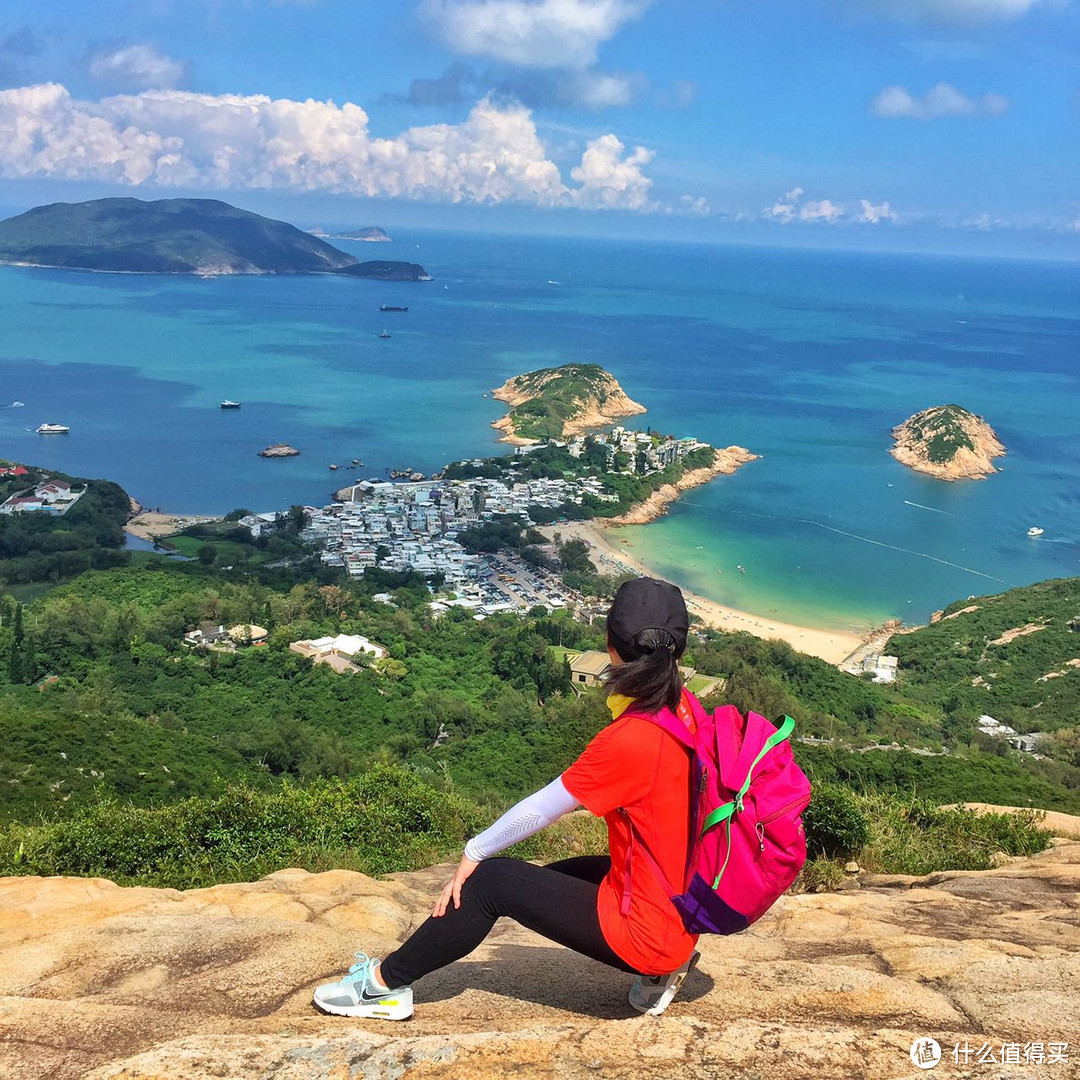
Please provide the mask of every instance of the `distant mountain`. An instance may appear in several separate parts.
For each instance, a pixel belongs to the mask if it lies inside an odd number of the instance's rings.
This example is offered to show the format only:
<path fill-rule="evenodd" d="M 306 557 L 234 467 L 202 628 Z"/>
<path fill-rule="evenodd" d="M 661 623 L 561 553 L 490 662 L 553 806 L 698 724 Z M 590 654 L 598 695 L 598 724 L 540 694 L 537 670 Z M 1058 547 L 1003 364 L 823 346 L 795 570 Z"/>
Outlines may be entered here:
<path fill-rule="evenodd" d="M 338 273 L 389 280 L 420 280 L 428 277 L 421 266 L 403 263 L 361 264 L 355 257 L 287 223 L 257 215 L 216 200 L 195 199 L 139 200 L 131 198 L 111 198 L 71 204 L 59 203 L 39 207 L 0 223 L 0 262 L 120 272 L 199 274 L 285 274 Z"/>

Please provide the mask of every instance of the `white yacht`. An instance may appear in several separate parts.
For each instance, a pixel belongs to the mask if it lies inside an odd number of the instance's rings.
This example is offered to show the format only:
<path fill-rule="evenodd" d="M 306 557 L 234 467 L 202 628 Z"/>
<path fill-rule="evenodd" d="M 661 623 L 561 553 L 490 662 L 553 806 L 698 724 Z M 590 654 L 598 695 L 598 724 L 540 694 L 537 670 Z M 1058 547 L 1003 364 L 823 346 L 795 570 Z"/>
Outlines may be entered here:
<path fill-rule="evenodd" d="M 1027 535 L 1030 537 L 1036 537 L 1044 535 L 1044 529 L 1037 526 L 1033 526 L 1027 530 Z"/>
<path fill-rule="evenodd" d="M 36 433 L 41 434 L 67 434 L 71 429 L 66 425 L 51 423 L 43 423 L 36 429 Z"/>

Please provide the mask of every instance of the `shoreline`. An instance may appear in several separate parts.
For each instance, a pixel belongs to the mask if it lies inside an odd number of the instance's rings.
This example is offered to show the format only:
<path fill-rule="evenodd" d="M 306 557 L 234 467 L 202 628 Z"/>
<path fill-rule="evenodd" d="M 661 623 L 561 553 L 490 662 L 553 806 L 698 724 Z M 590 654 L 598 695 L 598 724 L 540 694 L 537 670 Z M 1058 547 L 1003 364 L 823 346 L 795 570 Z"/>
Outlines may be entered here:
<path fill-rule="evenodd" d="M 806 627 L 752 614 L 708 599 L 681 587 L 689 612 L 711 627 L 729 632 L 746 631 L 760 638 L 779 638 L 798 650 L 835 665 L 841 663 L 864 644 L 867 634 L 859 634 L 850 630 L 834 630 Z M 575 538 L 584 540 L 589 546 L 591 555 L 596 556 L 597 568 L 602 573 L 616 571 L 620 563 L 627 571 L 646 576 L 657 576 L 648 566 L 619 546 L 607 535 L 615 526 L 600 525 L 594 520 L 541 527 L 540 531 L 549 538 L 558 531 L 564 539 Z"/>
<path fill-rule="evenodd" d="M 124 531 L 140 539 L 151 542 L 176 533 L 191 525 L 222 521 L 224 515 L 187 515 L 173 514 L 156 511 L 146 511 L 141 509 L 124 525 Z"/>
<path fill-rule="evenodd" d="M 627 512 L 616 518 L 606 519 L 613 526 L 647 524 L 665 515 L 670 504 L 676 501 L 682 493 L 704 484 L 721 475 L 732 475 L 741 467 L 761 457 L 740 446 L 732 445 L 722 449 L 714 448 L 714 456 L 712 465 L 686 472 L 673 484 L 665 484 L 642 501 L 631 506 Z"/>

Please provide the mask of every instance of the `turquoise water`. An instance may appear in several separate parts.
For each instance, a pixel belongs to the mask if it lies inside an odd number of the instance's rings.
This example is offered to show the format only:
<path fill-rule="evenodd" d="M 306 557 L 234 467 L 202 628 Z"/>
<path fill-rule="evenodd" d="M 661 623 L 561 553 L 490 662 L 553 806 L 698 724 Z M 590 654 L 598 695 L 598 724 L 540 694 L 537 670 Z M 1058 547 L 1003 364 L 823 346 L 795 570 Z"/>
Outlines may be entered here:
<path fill-rule="evenodd" d="M 329 277 L 181 279 L 0 267 L 0 401 L 22 400 L 24 409 L 0 409 L 0 456 L 116 479 L 146 505 L 195 513 L 325 502 L 336 485 L 399 465 L 432 471 L 454 458 L 500 452 L 489 424 L 503 409 L 484 393 L 514 374 L 542 365 L 588 360 L 606 366 L 650 412 L 641 421 L 662 430 L 748 446 L 763 459 L 687 495 L 662 522 L 626 531 L 634 554 L 678 582 L 735 607 L 817 626 L 862 626 L 892 615 L 916 622 L 952 599 L 1080 571 L 1080 294 L 1075 267 L 1049 264 L 430 233 L 379 246 L 341 243 L 359 255 L 420 260 L 437 279 L 425 284 L 380 284 Z M 1000 474 L 984 481 L 949 484 L 916 475 L 888 457 L 889 429 L 919 408 L 954 401 L 987 417 L 1009 450 Z M 263 460 L 255 452 L 280 440 L 303 451 L 297 459 Z M 32 430 L 44 420 L 70 424 L 69 437 L 38 437 Z M 409 304 L 409 314 L 381 314 L 379 304 Z M 216 408 L 226 396 L 244 402 L 239 412 Z M 1033 523 L 1047 530 L 1039 541 L 1025 535 Z M 366 463 L 356 474 L 343 468 L 353 457 Z"/>

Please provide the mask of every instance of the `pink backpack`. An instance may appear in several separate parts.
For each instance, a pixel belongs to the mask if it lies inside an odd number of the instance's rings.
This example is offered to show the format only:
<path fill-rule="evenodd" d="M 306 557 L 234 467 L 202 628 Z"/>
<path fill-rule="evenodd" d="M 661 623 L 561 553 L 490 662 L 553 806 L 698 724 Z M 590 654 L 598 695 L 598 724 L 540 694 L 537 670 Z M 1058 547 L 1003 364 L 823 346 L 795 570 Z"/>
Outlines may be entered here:
<path fill-rule="evenodd" d="M 685 876 L 679 888 L 673 887 L 631 824 L 631 844 L 640 843 L 647 862 L 679 912 L 688 933 L 738 933 L 762 916 L 793 882 L 807 857 L 806 842 L 800 815 L 811 799 L 810 783 L 796 763 L 788 740 L 795 722 L 785 715 L 779 729 L 753 711 L 744 718 L 734 706 L 724 705 L 709 715 L 693 695 L 685 691 L 680 713 L 688 702 L 698 729 L 692 736 L 685 723 L 667 708 L 654 715 L 636 714 L 664 728 L 691 751 L 692 833 Z M 628 874 L 621 911 L 629 913 L 630 889 Z"/>

